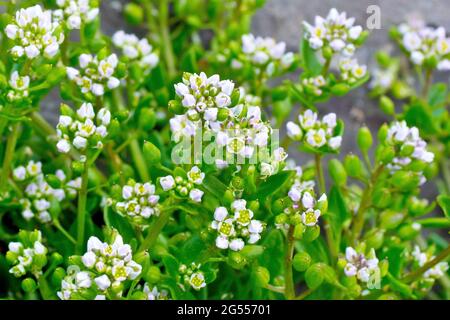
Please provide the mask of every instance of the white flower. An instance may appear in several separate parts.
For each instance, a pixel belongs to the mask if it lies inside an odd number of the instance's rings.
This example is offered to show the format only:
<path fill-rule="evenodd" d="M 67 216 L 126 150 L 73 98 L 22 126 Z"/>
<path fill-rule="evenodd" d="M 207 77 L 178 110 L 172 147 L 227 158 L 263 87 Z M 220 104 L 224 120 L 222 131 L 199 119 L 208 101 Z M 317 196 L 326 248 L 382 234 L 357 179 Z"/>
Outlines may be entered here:
<path fill-rule="evenodd" d="M 161 187 L 162 187 L 164 191 L 166 191 L 170 190 L 175 186 L 175 182 L 174 178 L 170 175 L 163 177 L 160 180 Z"/>
<path fill-rule="evenodd" d="M 304 192 L 302 196 L 302 203 L 303 207 L 309 209 L 309 208 L 313 208 L 315 204 L 315 201 L 312 195 L 308 192 Z"/>
<path fill-rule="evenodd" d="M 306 135 L 306 140 L 309 145 L 313 147 L 322 147 L 326 142 L 325 131 L 322 129 L 318 129 L 320 130 L 309 130 Z"/>
<path fill-rule="evenodd" d="M 315 226 L 318 222 L 318 218 L 319 218 L 321 214 L 320 210 L 315 210 L 311 208 L 302 213 L 302 218 L 303 224 L 305 224 L 307 226 Z"/>
<path fill-rule="evenodd" d="M 418 65 L 422 65 L 424 59 L 424 55 L 420 52 L 419 51 L 415 51 L 411 53 L 411 60 L 414 64 Z"/>
<path fill-rule="evenodd" d="M 8 245 L 9 252 L 10 251 L 15 253 L 19 253 L 20 251 L 23 247 L 22 243 L 18 242 L 10 242 Z"/>
<path fill-rule="evenodd" d="M 222 92 L 215 97 L 215 99 L 216 103 L 219 108 L 223 108 L 228 107 L 231 103 L 231 97 L 226 94 Z"/>
<path fill-rule="evenodd" d="M 190 199 L 195 202 L 201 202 L 202 197 L 204 193 L 204 192 L 198 189 L 192 189 L 189 194 Z"/>
<path fill-rule="evenodd" d="M 25 168 L 26 167 L 20 166 L 13 170 L 13 175 L 15 180 L 20 181 L 21 181 L 25 180 L 26 176 L 26 172 L 27 173 Z"/>
<path fill-rule="evenodd" d="M 88 268 L 92 268 L 96 262 L 96 255 L 91 251 L 87 251 L 82 257 L 82 261 L 84 265 Z"/>
<path fill-rule="evenodd" d="M 204 287 L 206 286 L 205 278 L 204 277 L 203 273 L 199 272 L 198 272 L 191 274 L 189 281 L 191 285 L 195 290 L 199 290 Z"/>
<path fill-rule="evenodd" d="M 106 290 L 110 287 L 111 283 L 111 282 L 107 275 L 103 275 L 94 279 L 95 282 L 97 286 L 101 291 L 105 291 Z"/>
<path fill-rule="evenodd" d="M 245 244 L 243 240 L 239 238 L 235 239 L 233 239 L 229 244 L 229 248 L 234 251 L 238 251 L 242 250 Z"/>
<path fill-rule="evenodd" d="M 202 183 L 205 176 L 205 174 L 196 166 L 195 166 L 191 168 L 191 169 L 187 174 L 189 180 L 198 185 Z"/>
<path fill-rule="evenodd" d="M 339 39 L 334 39 L 334 40 L 330 42 L 330 46 L 334 51 L 338 52 L 342 50 L 345 46 L 345 42 L 343 40 Z"/>
<path fill-rule="evenodd" d="M 67 140 L 63 139 L 61 140 L 59 140 L 56 146 L 58 151 L 62 153 L 67 153 L 69 152 L 71 148 L 70 144 Z"/>
<path fill-rule="evenodd" d="M 218 236 L 216 239 L 216 246 L 220 249 L 227 249 L 229 246 L 229 242 L 227 238 L 228 237 L 222 236 Z"/>
<path fill-rule="evenodd" d="M 217 221 L 222 221 L 227 217 L 228 213 L 227 209 L 224 207 L 219 207 L 215 209 L 214 215 L 214 219 Z"/>
<path fill-rule="evenodd" d="M 301 138 L 302 132 L 299 126 L 293 122 L 291 121 L 289 121 L 286 125 L 287 130 L 287 134 L 290 138 L 294 139 L 298 139 Z"/>
<path fill-rule="evenodd" d="M 326 115 L 323 118 L 322 122 L 326 124 L 329 128 L 332 128 L 336 127 L 337 122 L 336 121 L 336 114 L 334 113 L 330 113 Z"/>
<path fill-rule="evenodd" d="M 87 139 L 80 136 L 76 136 L 73 141 L 73 144 L 75 148 L 80 149 L 85 149 L 87 145 Z"/>
<path fill-rule="evenodd" d="M 300 124 L 303 129 L 308 129 L 312 127 L 316 123 L 317 119 L 317 113 L 314 112 L 309 109 L 307 110 L 306 110 L 304 114 L 300 115 L 299 116 L 299 120 Z"/>
<path fill-rule="evenodd" d="M 340 148 L 342 141 L 342 137 L 340 136 L 335 136 L 337 137 L 333 137 L 328 140 L 328 144 L 332 150 L 333 149 L 335 150 L 339 148 Z"/>

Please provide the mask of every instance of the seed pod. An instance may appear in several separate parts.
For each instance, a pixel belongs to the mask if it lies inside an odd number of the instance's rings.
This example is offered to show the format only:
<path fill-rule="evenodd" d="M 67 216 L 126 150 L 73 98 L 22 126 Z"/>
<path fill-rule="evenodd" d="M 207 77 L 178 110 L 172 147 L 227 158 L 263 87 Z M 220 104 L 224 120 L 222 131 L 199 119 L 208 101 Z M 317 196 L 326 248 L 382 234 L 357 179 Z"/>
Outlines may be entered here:
<path fill-rule="evenodd" d="M 377 149 L 376 156 L 376 158 L 384 164 L 387 164 L 391 162 L 395 156 L 395 151 L 393 147 L 391 146 L 384 146 L 380 145 Z"/>
<path fill-rule="evenodd" d="M 333 55 L 333 50 L 328 46 L 324 46 L 322 50 L 322 54 L 325 60 L 326 59 L 331 59 Z"/>
<path fill-rule="evenodd" d="M 350 90 L 350 88 L 347 84 L 343 83 L 339 83 L 331 87 L 330 90 L 333 95 L 339 96 L 343 96 L 347 94 Z"/>
<path fill-rule="evenodd" d="M 323 263 L 315 263 L 308 268 L 305 273 L 305 280 L 308 287 L 313 290 L 316 289 L 322 284 L 326 277 L 326 272 L 324 272 L 326 268 L 325 269 L 326 265 Z"/>
<path fill-rule="evenodd" d="M 22 288 L 25 292 L 30 293 L 35 291 L 37 287 L 37 285 L 34 279 L 30 278 L 26 278 L 22 281 L 21 286 Z"/>
<path fill-rule="evenodd" d="M 401 170 L 394 173 L 391 178 L 391 181 L 394 186 L 400 190 L 410 190 L 418 186 L 420 182 L 420 177 L 416 174 L 412 172 L 402 171 Z"/>
<path fill-rule="evenodd" d="M 345 157 L 344 161 L 344 165 L 348 175 L 352 177 L 360 177 L 362 174 L 362 165 L 360 160 L 357 156 L 353 154 L 350 154 Z"/>
<path fill-rule="evenodd" d="M 61 285 L 61 282 L 66 275 L 66 273 L 64 269 L 60 267 L 59 267 L 55 269 L 56 270 L 52 273 L 51 280 L 52 284 L 57 287 Z"/>
<path fill-rule="evenodd" d="M 234 176 L 232 179 L 231 183 L 232 187 L 236 190 L 243 190 L 244 188 L 244 181 L 241 177 L 237 176 Z"/>
<path fill-rule="evenodd" d="M 144 13 L 142 7 L 135 3 L 129 3 L 124 7 L 124 12 L 125 18 L 130 24 L 137 25 L 142 23 L 144 18 Z"/>
<path fill-rule="evenodd" d="M 227 262 L 229 265 L 235 269 L 241 269 L 247 264 L 247 260 L 241 254 L 237 252 L 231 252 L 228 257 Z"/>
<path fill-rule="evenodd" d="M 62 264 L 64 260 L 61 254 L 55 252 L 51 254 L 50 261 L 51 264 L 56 266 Z"/>
<path fill-rule="evenodd" d="M 383 212 L 382 212 L 380 216 L 380 226 L 385 229 L 393 229 L 397 228 L 404 218 L 404 214 L 400 212 L 397 212 L 393 210 L 387 210 Z"/>
<path fill-rule="evenodd" d="M 377 250 L 377 249 L 381 248 L 382 245 L 384 240 L 384 230 L 374 229 L 376 230 L 372 230 L 366 235 L 365 239 L 367 239 L 365 241 L 368 247 L 373 248 Z"/>
<path fill-rule="evenodd" d="M 347 182 L 347 174 L 345 169 L 341 162 L 337 159 L 331 159 L 328 164 L 331 177 L 334 183 L 338 186 L 345 186 Z"/>
<path fill-rule="evenodd" d="M 161 277 L 161 272 L 158 266 L 150 266 L 148 269 L 147 273 L 144 275 L 145 281 L 147 281 L 149 283 L 158 283 Z"/>
<path fill-rule="evenodd" d="M 232 191 L 231 190 L 227 189 L 224 194 L 223 201 L 224 199 L 224 204 L 229 205 L 233 202 L 235 198 Z"/>
<path fill-rule="evenodd" d="M 302 272 L 306 271 L 309 267 L 311 263 L 312 260 L 310 255 L 307 252 L 303 251 L 301 252 L 299 252 L 294 256 L 293 261 L 293 265 L 294 269 L 300 272 Z"/>
<path fill-rule="evenodd" d="M 379 104 L 381 109 L 385 114 L 390 115 L 394 115 L 395 113 L 395 106 L 393 102 L 390 98 L 386 96 L 382 96 L 379 101 Z"/>
<path fill-rule="evenodd" d="M 373 140 L 372 135 L 368 127 L 364 126 L 359 129 L 357 135 L 357 143 L 359 148 L 365 153 L 370 149 L 373 143 Z"/>
<path fill-rule="evenodd" d="M 143 151 L 146 161 L 151 165 L 155 165 L 160 163 L 161 161 L 161 153 L 159 149 L 152 143 L 148 141 L 144 141 Z"/>
<path fill-rule="evenodd" d="M 283 225 L 283 224 L 287 223 L 288 219 L 288 216 L 284 213 L 282 213 L 278 215 L 275 218 L 275 224 L 279 225 Z"/>
<path fill-rule="evenodd" d="M 410 223 L 403 225 L 399 228 L 398 235 L 401 239 L 406 240 L 411 240 L 418 236 L 420 232 L 421 228 L 421 225 L 417 223 Z"/>
<path fill-rule="evenodd" d="M 372 201 L 375 206 L 379 208 L 384 208 L 388 207 L 391 202 L 392 199 L 390 190 L 386 188 L 379 188 L 375 189 L 372 197 Z"/>
<path fill-rule="evenodd" d="M 256 268 L 255 275 L 255 281 L 257 286 L 262 287 L 266 287 L 268 284 L 270 280 L 270 273 L 267 268 L 259 266 Z"/>
<path fill-rule="evenodd" d="M 320 227 L 317 225 L 310 227 L 306 227 L 306 229 L 304 233 L 304 241 L 309 242 L 311 242 L 318 238 L 320 234 Z"/>
<path fill-rule="evenodd" d="M 138 121 L 139 126 L 142 130 L 147 131 L 152 130 L 154 127 L 156 123 L 156 115 L 154 110 L 150 108 L 143 108 L 140 113 Z"/>

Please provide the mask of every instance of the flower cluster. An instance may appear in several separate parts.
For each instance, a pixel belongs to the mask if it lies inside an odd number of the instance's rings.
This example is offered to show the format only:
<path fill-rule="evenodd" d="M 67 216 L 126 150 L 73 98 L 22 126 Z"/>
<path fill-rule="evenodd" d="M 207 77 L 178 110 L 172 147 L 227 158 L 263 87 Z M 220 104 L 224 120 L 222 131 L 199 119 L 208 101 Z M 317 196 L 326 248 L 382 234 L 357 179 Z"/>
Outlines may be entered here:
<path fill-rule="evenodd" d="M 344 272 L 347 277 L 352 277 L 356 276 L 358 280 L 364 283 L 368 283 L 371 279 L 371 277 L 376 276 L 379 272 L 379 261 L 376 256 L 375 252 L 373 248 L 367 256 L 362 253 L 358 253 L 355 249 L 351 247 L 346 247 L 345 257 L 346 263 L 344 268 Z"/>
<path fill-rule="evenodd" d="M 408 127 L 405 121 L 392 123 L 387 132 L 386 141 L 387 144 L 393 146 L 395 150 L 395 156 L 387 166 L 391 171 L 392 173 L 403 169 L 408 169 L 408 165 L 412 164 L 415 161 L 419 161 L 428 164 L 434 161 L 434 153 L 427 151 L 427 144 L 424 140 L 420 138 L 418 128 L 414 127 Z M 425 182 L 425 179 L 422 175 L 421 179 L 421 183 Z"/>
<path fill-rule="evenodd" d="M 314 190 L 315 184 L 313 180 L 304 180 L 302 176 L 302 172 L 300 167 L 298 167 L 296 176 L 288 192 L 289 202 L 287 207 L 276 217 L 275 222 L 277 228 L 286 228 L 292 225 L 297 225 L 301 224 L 307 227 L 315 227 L 319 223 L 319 218 L 327 209 L 328 203 L 326 194 L 322 194 L 318 200 Z M 307 229 L 303 228 L 301 229 L 304 231 Z"/>
<path fill-rule="evenodd" d="M 201 202 L 204 192 L 197 188 L 193 186 L 197 185 L 201 185 L 205 176 L 205 175 L 197 166 L 193 166 L 189 172 L 188 171 L 185 178 L 179 175 L 175 176 L 170 175 L 160 178 L 160 184 L 164 191 L 168 191 L 174 189 L 179 196 L 185 197 L 189 196 L 190 199 L 195 202 Z"/>
<path fill-rule="evenodd" d="M 53 181 L 55 187 L 50 186 L 42 171 L 42 166 L 41 162 L 30 161 L 26 166 L 20 166 L 14 169 L 13 174 L 14 180 L 21 183 L 26 183 L 24 190 L 24 197 L 19 200 L 22 207 L 22 215 L 24 219 L 29 220 L 35 218 L 42 223 L 46 223 L 51 222 L 52 218 L 49 212 L 53 198 L 61 203 L 67 196 L 71 198 L 75 197 L 77 190 L 81 184 L 80 178 L 68 181 L 65 173 L 61 170 L 57 170 L 54 175 L 57 181 Z"/>
<path fill-rule="evenodd" d="M 80 29 L 83 23 L 88 23 L 92 21 L 98 16 L 99 12 L 99 8 L 95 5 L 93 0 L 56 0 L 56 4 L 61 9 L 54 10 L 53 15 L 56 19 L 61 20 L 65 20 L 66 24 L 69 29 Z"/>
<path fill-rule="evenodd" d="M 72 67 L 67 67 L 66 70 L 68 78 L 77 84 L 83 94 L 86 94 L 90 92 L 96 96 L 103 96 L 105 92 L 105 88 L 111 90 L 117 88 L 120 84 L 120 80 L 114 76 L 118 62 L 117 55 L 113 54 L 103 58 L 89 54 L 80 54 L 79 61 L 80 71 Z"/>
<path fill-rule="evenodd" d="M 111 114 L 107 109 L 102 108 L 96 114 L 91 103 L 83 103 L 79 109 L 75 113 L 66 106 L 62 110 L 62 114 L 57 125 L 57 133 L 59 140 L 56 146 L 59 152 L 64 153 L 68 153 L 71 149 L 72 146 L 79 150 L 85 150 L 90 147 L 102 148 L 103 144 L 102 142 L 108 134 L 107 127 L 109 126 L 111 119 Z"/>
<path fill-rule="evenodd" d="M 160 210 L 158 203 L 160 197 L 155 194 L 155 185 L 148 183 L 142 184 L 131 181 L 126 185 L 122 187 L 122 195 L 123 201 L 117 202 L 115 206 L 116 210 L 122 214 L 132 219 L 134 223 L 140 224 L 153 215 L 158 216 Z"/>
<path fill-rule="evenodd" d="M 306 32 L 305 36 L 309 43 L 310 47 L 316 50 L 326 47 L 330 47 L 335 53 L 340 53 L 346 56 L 353 56 L 357 42 L 362 33 L 363 29 L 360 25 L 354 25 L 356 19 L 347 17 L 345 12 L 340 13 L 334 8 L 332 8 L 326 18 L 316 16 L 314 25 L 304 22 Z"/>
<path fill-rule="evenodd" d="M 315 149 L 313 150 L 335 151 L 340 148 L 342 141 L 341 127 L 336 119 L 336 114 L 332 113 L 325 115 L 322 120 L 318 120 L 318 114 L 308 109 L 298 117 L 299 124 L 290 121 L 286 124 L 288 137 L 296 141 L 302 141 L 310 148 Z"/>
<path fill-rule="evenodd" d="M 264 74 L 270 77 L 271 76 L 280 74 L 287 69 L 293 64 L 295 58 L 293 52 L 286 52 L 286 46 L 285 42 L 281 42 L 277 43 L 273 38 L 267 37 L 266 38 L 260 37 L 256 37 L 252 34 L 247 34 L 242 36 L 241 41 L 242 42 L 241 51 L 238 56 L 238 57 L 232 60 L 232 68 L 236 69 L 240 69 L 247 65 L 251 67 L 257 75 Z"/>
<path fill-rule="evenodd" d="M 81 263 L 79 266 L 75 265 L 69 267 L 68 274 L 62 281 L 61 286 L 61 291 L 57 293 L 61 300 L 78 299 L 82 298 L 91 299 L 104 299 L 107 297 L 120 297 L 123 289 L 123 282 L 136 279 L 142 271 L 142 267 L 132 259 L 132 252 L 131 248 L 128 244 L 124 244 L 121 236 L 116 234 L 113 244 L 105 243 L 95 237 L 90 237 L 87 246 L 87 251 L 81 258 Z"/>
<path fill-rule="evenodd" d="M 446 30 L 442 27 L 434 28 L 432 27 L 422 26 L 418 28 L 407 24 L 403 24 L 398 27 L 402 37 L 401 41 L 404 48 L 408 53 L 413 64 L 420 66 L 426 61 L 432 59 L 436 60 L 438 70 L 450 70 L 450 62 L 449 58 L 450 50 L 450 38 L 446 38 Z"/>
<path fill-rule="evenodd" d="M 253 218 L 254 214 L 252 210 L 246 208 L 247 203 L 244 199 L 235 200 L 231 205 L 231 213 L 230 215 L 226 207 L 217 207 L 214 213 L 214 220 L 211 224 L 212 228 L 217 231 L 218 235 L 216 239 L 216 246 L 221 249 L 230 249 L 234 251 L 239 251 L 243 249 L 246 243 L 253 244 L 260 240 L 264 227 L 264 223 Z"/>
<path fill-rule="evenodd" d="M 352 59 L 344 58 L 346 59 L 341 59 L 339 63 L 340 75 L 342 79 L 343 80 L 348 83 L 351 84 L 365 77 L 367 73 L 367 66 L 358 64 L 357 60 L 356 59 Z"/>
<path fill-rule="evenodd" d="M 204 273 L 200 270 L 201 265 L 193 262 L 188 266 L 182 263 L 179 267 L 179 272 L 183 279 L 184 283 L 189 284 L 193 289 L 198 290 L 199 290 L 207 285 L 206 284 Z"/>
<path fill-rule="evenodd" d="M 121 30 L 122 31 L 118 31 L 114 34 L 112 39 L 115 46 L 121 49 L 124 56 L 130 61 L 138 63 L 138 66 L 144 70 L 144 73 L 147 73 L 157 65 L 159 61 L 158 55 L 154 52 L 152 47 L 146 38 L 140 39 L 134 34 L 128 34 Z"/>
<path fill-rule="evenodd" d="M 16 277 L 24 276 L 29 271 L 34 277 L 39 278 L 42 273 L 42 269 L 47 263 L 47 248 L 42 243 L 42 236 L 39 230 L 31 231 L 20 230 L 18 237 L 19 242 L 11 242 L 7 245 L 9 250 L 6 255 L 7 261 L 14 266 L 8 271 Z"/>
<path fill-rule="evenodd" d="M 253 99 L 249 99 L 243 90 L 234 88 L 234 83 L 229 80 L 220 80 L 219 75 L 208 77 L 202 72 L 200 75 L 194 74 L 184 74 L 182 83 L 175 84 L 175 91 L 181 101 L 181 105 L 188 109 L 184 114 L 176 116 L 170 120 L 173 141 L 178 142 L 185 138 L 192 138 L 203 129 L 215 138 L 214 142 L 217 147 L 213 162 L 219 168 L 224 168 L 237 157 L 239 162 L 248 159 L 254 159 L 256 163 L 265 162 L 265 171 L 273 174 L 283 167 L 283 163 L 287 155 L 282 149 L 272 150 L 272 155 L 268 154 L 271 136 L 273 130 L 270 124 L 262 120 L 260 107 L 252 105 Z"/>
<path fill-rule="evenodd" d="M 326 82 L 325 78 L 321 75 L 315 77 L 305 78 L 302 80 L 302 84 L 306 92 L 314 94 L 316 96 L 321 96 L 323 92 L 323 88 L 327 85 L 327 80 Z"/>
<path fill-rule="evenodd" d="M 8 92 L 6 96 L 8 100 L 12 102 L 15 101 L 22 100 L 27 97 L 28 97 L 29 93 L 30 76 L 20 76 L 18 72 L 14 71 L 11 75 L 11 77 L 9 81 L 10 90 Z"/>
<path fill-rule="evenodd" d="M 431 268 L 424 272 L 423 277 L 425 279 L 437 279 L 445 275 L 449 267 L 447 262 L 443 261 L 437 264 Z M 411 254 L 418 266 L 418 267 L 422 267 L 424 265 L 429 261 L 436 258 L 428 252 L 422 252 L 417 244 Z"/>
<path fill-rule="evenodd" d="M 7 25 L 5 29 L 6 36 L 10 39 L 14 41 L 14 46 L 11 50 L 12 56 L 18 58 L 25 55 L 28 59 L 33 59 L 37 57 L 41 54 L 49 58 L 55 57 L 59 50 L 59 46 L 64 40 L 64 34 L 58 22 L 53 21 L 51 10 L 44 10 L 38 5 L 18 10 L 12 23 Z"/>

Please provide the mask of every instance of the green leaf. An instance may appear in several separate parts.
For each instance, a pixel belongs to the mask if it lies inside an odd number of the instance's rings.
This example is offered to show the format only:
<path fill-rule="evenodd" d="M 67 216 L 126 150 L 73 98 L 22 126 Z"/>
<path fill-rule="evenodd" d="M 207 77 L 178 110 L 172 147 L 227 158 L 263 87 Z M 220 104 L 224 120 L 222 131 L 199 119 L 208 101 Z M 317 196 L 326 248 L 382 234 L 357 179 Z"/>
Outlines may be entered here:
<path fill-rule="evenodd" d="M 435 83 L 430 89 L 430 91 L 428 95 L 428 102 L 430 106 L 434 109 L 434 108 L 438 108 L 444 106 L 447 100 L 447 85 L 444 83 Z"/>
<path fill-rule="evenodd" d="M 439 205 L 442 209 L 444 213 L 447 218 L 450 218 L 450 196 L 444 195 L 440 195 L 437 197 L 437 201 Z"/>
<path fill-rule="evenodd" d="M 203 185 L 208 191 L 219 199 L 222 199 L 227 189 L 227 186 L 220 181 L 217 177 L 211 174 L 208 174 L 203 181 Z"/>
<path fill-rule="evenodd" d="M 198 259 L 206 248 L 206 245 L 204 241 L 197 235 L 195 235 L 185 242 L 181 250 L 180 260 L 184 263 L 187 264 L 198 260 Z"/>
<path fill-rule="evenodd" d="M 179 264 L 178 262 L 173 256 L 169 255 L 165 255 L 162 257 L 162 261 L 165 268 L 167 272 L 170 276 L 175 277 L 179 274 Z"/>
<path fill-rule="evenodd" d="M 289 170 L 291 171 L 283 171 L 275 175 L 271 176 L 265 181 L 259 185 L 257 193 L 250 197 L 250 200 L 259 199 L 262 201 L 266 199 L 269 196 L 275 193 L 286 183 L 295 175 L 295 171 Z"/>
<path fill-rule="evenodd" d="M 300 49 L 303 65 L 305 69 L 310 75 L 311 76 L 316 76 L 320 74 L 322 69 L 322 65 L 318 59 L 315 51 L 310 47 L 309 42 L 306 38 L 303 38 L 301 42 L 301 47 Z"/>
<path fill-rule="evenodd" d="M 434 217 L 428 218 L 417 220 L 415 221 L 423 226 L 423 227 L 428 228 L 450 228 L 450 219 L 446 217 L 437 217 L 435 218 Z"/>
<path fill-rule="evenodd" d="M 242 250 L 240 253 L 247 258 L 251 259 L 260 256 L 264 251 L 264 247 L 259 245 L 246 245 Z"/>
<path fill-rule="evenodd" d="M 134 230 L 130 223 L 124 217 L 117 213 L 112 210 L 105 208 L 104 212 L 104 216 L 105 224 L 109 227 L 117 229 L 127 243 L 129 243 L 133 238 L 134 240 L 135 236 Z"/>
<path fill-rule="evenodd" d="M 404 117 L 409 126 L 415 126 L 421 129 L 421 133 L 423 132 L 429 135 L 437 132 L 438 130 L 436 124 L 433 120 L 432 114 L 430 110 L 428 110 L 427 106 L 417 101 L 407 107 Z"/>
<path fill-rule="evenodd" d="M 284 247 L 284 239 L 280 230 L 272 229 L 267 235 L 264 240 L 262 244 L 265 248 L 264 252 L 262 254 L 259 259 L 260 265 L 266 267 L 269 271 L 272 277 L 274 277 L 282 274 L 284 269 L 283 265 Z"/>

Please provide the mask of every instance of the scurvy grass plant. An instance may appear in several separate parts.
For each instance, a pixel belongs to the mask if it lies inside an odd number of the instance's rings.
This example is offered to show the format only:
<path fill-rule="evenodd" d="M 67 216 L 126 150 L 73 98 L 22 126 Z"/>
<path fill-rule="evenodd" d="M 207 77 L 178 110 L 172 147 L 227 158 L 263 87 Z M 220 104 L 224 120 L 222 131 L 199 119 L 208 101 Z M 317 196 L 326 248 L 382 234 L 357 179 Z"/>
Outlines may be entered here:
<path fill-rule="evenodd" d="M 264 4 L 263 0 L 131 1 L 122 8 L 127 22 L 147 34 L 141 37 L 119 30 L 111 37 L 101 33 L 99 1 L 91 0 L 7 1 L 1 16 L 0 95 L 0 297 L 7 299 L 414 299 L 450 297 L 448 229 L 450 225 L 450 129 L 447 84 L 433 81 L 434 74 L 450 69 L 450 39 L 443 28 L 435 28 L 416 21 L 391 28 L 391 37 L 400 47 L 401 57 L 382 52 L 375 54 L 379 67 L 370 74 L 367 68 L 355 59 L 355 53 L 370 33 L 344 13 L 332 8 L 327 16 L 304 23 L 299 52 L 288 52 L 285 43 L 248 33 L 253 13 Z M 377 133 L 361 126 L 356 137 L 358 149 L 347 155 L 340 153 L 344 129 L 340 109 L 325 115 L 320 106 L 333 97 L 342 97 L 370 80 L 371 98 L 377 98 L 387 118 Z M 58 124 L 50 124 L 40 112 L 47 96 L 56 92 L 62 99 Z M 311 155 L 311 161 L 297 164 L 287 152 L 295 149 Z M 440 195 L 435 199 L 421 197 L 423 186 L 436 186 Z M 275 78 L 297 72 L 298 80 L 270 81 Z M 280 143 L 279 128 L 288 133 Z"/>

